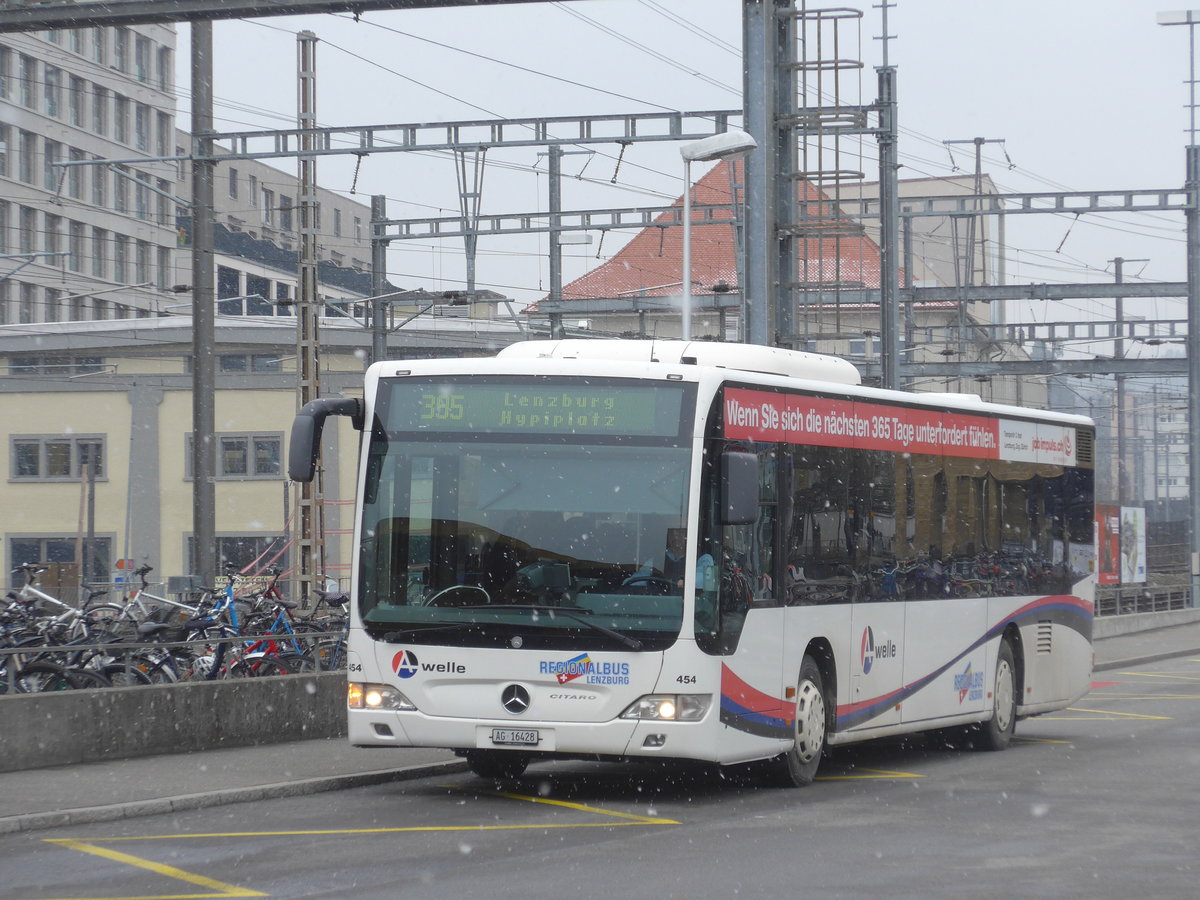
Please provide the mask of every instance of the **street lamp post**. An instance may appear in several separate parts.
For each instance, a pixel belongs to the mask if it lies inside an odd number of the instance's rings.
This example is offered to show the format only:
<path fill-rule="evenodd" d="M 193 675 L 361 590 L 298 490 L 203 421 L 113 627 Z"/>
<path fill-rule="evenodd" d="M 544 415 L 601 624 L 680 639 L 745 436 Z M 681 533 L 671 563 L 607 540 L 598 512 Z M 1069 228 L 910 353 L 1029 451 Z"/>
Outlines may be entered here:
<path fill-rule="evenodd" d="M 728 131 L 682 145 L 680 151 L 684 164 L 682 273 L 682 338 L 686 341 L 691 339 L 691 218 L 691 163 L 731 158 L 750 152 L 758 146 L 755 139 L 745 131 Z"/>

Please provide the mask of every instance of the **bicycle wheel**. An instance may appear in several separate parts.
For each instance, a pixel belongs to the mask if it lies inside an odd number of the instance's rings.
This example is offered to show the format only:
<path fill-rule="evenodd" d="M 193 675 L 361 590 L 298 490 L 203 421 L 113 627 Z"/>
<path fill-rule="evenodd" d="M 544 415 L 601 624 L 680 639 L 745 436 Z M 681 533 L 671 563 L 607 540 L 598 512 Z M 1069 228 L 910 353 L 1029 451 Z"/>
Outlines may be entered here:
<path fill-rule="evenodd" d="M 126 661 L 118 661 L 105 664 L 100 670 L 102 675 L 110 682 L 112 686 L 119 687 L 143 685 L 154 683 L 149 673 L 155 664 L 151 661 L 143 657 L 133 657 Z"/>
<path fill-rule="evenodd" d="M 112 682 L 103 674 L 99 671 L 81 667 L 73 667 L 66 670 L 67 677 L 71 682 L 73 687 L 77 689 L 113 687 Z"/>
<path fill-rule="evenodd" d="M 76 685 L 71 681 L 65 668 L 48 662 L 34 662 L 24 667 L 16 673 L 16 689 L 18 693 L 34 693 L 60 691 L 75 689 Z"/>
<path fill-rule="evenodd" d="M 274 676 L 292 674 L 285 663 L 278 657 L 248 655 L 237 660 L 229 667 L 225 674 L 226 678 L 241 678 Z"/>
<path fill-rule="evenodd" d="M 319 638 L 307 649 L 306 654 L 316 665 L 317 670 L 324 671 L 341 670 L 345 665 L 345 641 L 342 637 L 334 638 Z"/>

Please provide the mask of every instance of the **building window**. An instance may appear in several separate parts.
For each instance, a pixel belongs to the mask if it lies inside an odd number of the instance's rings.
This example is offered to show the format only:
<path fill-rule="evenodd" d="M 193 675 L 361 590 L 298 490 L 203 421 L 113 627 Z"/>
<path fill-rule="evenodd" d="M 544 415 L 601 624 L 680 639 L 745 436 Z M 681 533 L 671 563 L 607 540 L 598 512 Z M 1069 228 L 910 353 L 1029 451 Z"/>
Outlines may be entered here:
<path fill-rule="evenodd" d="M 150 81 L 151 51 L 151 42 L 148 37 L 141 35 L 136 35 L 135 40 L 134 65 L 134 73 L 137 80 L 144 83 Z"/>
<path fill-rule="evenodd" d="M 36 290 L 34 285 L 30 283 L 21 283 L 20 288 L 20 296 L 18 318 L 20 324 L 29 324 L 34 322 L 34 311 L 36 294 Z"/>
<path fill-rule="evenodd" d="M 44 146 L 43 186 L 49 191 L 58 191 L 61 170 L 54 164 L 59 161 L 62 151 L 62 146 L 59 142 L 46 139 Z"/>
<path fill-rule="evenodd" d="M 134 180 L 134 188 L 135 214 L 137 218 L 145 220 L 150 218 L 150 192 L 146 181 L 147 175 L 142 172 L 135 172 L 133 176 Z"/>
<path fill-rule="evenodd" d="M 157 85 L 160 91 L 171 93 L 173 82 L 173 54 L 171 48 L 166 46 L 160 46 L 157 51 L 158 69 L 158 76 Z"/>
<path fill-rule="evenodd" d="M 150 147 L 150 107 L 142 103 L 136 103 L 134 111 L 134 127 L 135 140 L 134 145 L 137 150 L 149 153 Z"/>
<path fill-rule="evenodd" d="M 85 115 L 85 108 L 86 82 L 82 78 L 72 75 L 69 81 L 68 105 L 69 113 L 69 121 L 72 126 L 83 128 Z"/>
<path fill-rule="evenodd" d="M 47 254 L 58 254 L 60 250 L 60 240 L 62 217 L 54 214 L 46 213 L 44 217 L 44 249 Z M 58 266 L 61 261 L 53 258 L 47 261 L 51 264 Z"/>
<path fill-rule="evenodd" d="M 67 168 L 66 172 L 68 193 L 73 199 L 82 199 L 83 193 L 83 181 L 84 167 L 80 165 L 74 165 Z M 77 148 L 70 148 L 69 157 L 72 162 L 82 163 L 85 158 L 84 152 Z"/>
<path fill-rule="evenodd" d="M 231 199 L 238 199 L 238 169 L 231 167 L 229 169 L 228 194 Z"/>
<path fill-rule="evenodd" d="M 114 280 L 119 283 L 129 283 L 128 272 L 128 237 L 121 235 L 114 235 L 113 241 L 114 245 Z"/>
<path fill-rule="evenodd" d="M 62 113 L 62 95 L 63 73 L 61 69 L 47 64 L 44 68 L 44 108 L 47 115 L 53 118 L 60 118 Z"/>
<path fill-rule="evenodd" d="M 159 246 L 157 249 L 157 265 L 156 272 L 157 278 L 156 284 L 159 290 L 166 290 L 170 288 L 172 284 L 171 275 L 171 251 L 169 247 Z"/>
<path fill-rule="evenodd" d="M 278 374 L 282 372 L 282 358 L 275 354 L 220 354 L 219 359 L 219 370 L 221 374 L 239 375 L 244 374 Z"/>
<path fill-rule="evenodd" d="M 44 321 L 49 322 L 57 322 L 61 318 L 60 312 L 62 292 L 56 289 L 46 288 L 44 301 L 45 305 L 45 312 Z"/>
<path fill-rule="evenodd" d="M 75 563 L 78 538 L 75 533 L 51 536 L 9 536 L 8 541 L 8 559 L 14 566 L 26 563 Z M 112 538 L 108 536 L 95 536 L 86 542 L 85 559 L 83 577 L 89 581 L 102 582 L 110 578 L 112 553 Z M 23 582 L 23 575 L 18 571 L 10 575 L 10 587 L 18 589 Z"/>
<path fill-rule="evenodd" d="M 104 66 L 107 62 L 107 46 L 105 29 L 101 27 L 92 28 L 91 54 L 93 61 Z"/>
<path fill-rule="evenodd" d="M 353 219 L 354 241 L 362 241 L 362 222 L 361 218 L 356 216 Z"/>
<path fill-rule="evenodd" d="M 20 156 L 18 166 L 18 176 L 21 181 L 30 184 L 34 184 L 34 178 L 37 137 L 34 133 L 20 130 Z"/>
<path fill-rule="evenodd" d="M 130 102 L 129 98 L 118 94 L 114 94 L 114 137 L 116 141 L 126 144 L 130 143 L 129 122 L 129 110 Z"/>
<path fill-rule="evenodd" d="M 7 177 L 10 175 L 9 162 L 9 154 L 12 130 L 10 126 L 6 124 L 0 123 L 0 176 Z"/>
<path fill-rule="evenodd" d="M 241 569 L 258 559 L 274 559 L 277 565 L 285 570 L 289 569 L 288 553 L 284 551 L 289 539 L 283 535 L 265 535 L 260 532 L 252 534 L 216 535 L 217 565 L 219 571 L 227 564 L 232 564 Z M 184 559 L 194 559 L 194 536 L 187 535 Z"/>
<path fill-rule="evenodd" d="M 83 270 L 84 241 L 85 227 L 83 223 L 72 220 L 69 225 L 68 268 L 73 271 L 79 272 Z"/>
<path fill-rule="evenodd" d="M 293 209 L 291 196 L 285 195 L 280 195 L 280 228 L 285 231 L 293 231 Z"/>
<path fill-rule="evenodd" d="M 170 184 L 165 180 L 160 178 L 156 180 L 157 193 L 155 194 L 156 210 L 156 220 L 159 225 L 166 226 L 171 224 L 169 201 Z"/>
<path fill-rule="evenodd" d="M 257 207 L 259 200 L 258 180 L 256 176 L 248 175 L 247 179 L 248 189 L 248 202 L 251 207 Z"/>
<path fill-rule="evenodd" d="M 6 254 L 10 252 L 11 242 L 9 232 L 11 226 L 10 219 L 10 205 L 8 201 L 0 200 L 0 254 Z M 0 284 L 6 283 L 4 280 L 0 280 Z"/>
<path fill-rule="evenodd" d="M 15 435 L 11 438 L 12 480 L 31 481 L 59 481 L 78 480 L 84 464 L 91 467 L 91 474 L 98 478 L 104 478 L 104 437 L 100 435 L 78 436 Z"/>
<path fill-rule="evenodd" d="M 275 221 L 275 192 L 269 189 L 264 188 L 261 192 L 262 196 L 262 223 L 269 225 L 274 225 Z"/>
<path fill-rule="evenodd" d="M 123 73 L 128 73 L 130 67 L 129 52 L 130 32 L 128 28 L 117 26 L 114 30 L 114 60 L 117 70 Z"/>
<path fill-rule="evenodd" d="M 97 135 L 104 136 L 108 134 L 108 103 L 109 93 L 107 89 L 98 85 L 93 85 L 93 113 L 92 118 L 93 130 Z"/>
<path fill-rule="evenodd" d="M 135 281 L 139 284 L 145 284 L 152 283 L 150 266 L 151 252 L 151 245 L 147 242 L 139 239 L 136 243 L 136 268 Z"/>
<path fill-rule="evenodd" d="M 276 479 L 282 476 L 281 464 L 283 441 L 282 433 L 225 433 L 217 435 L 216 478 L 244 480 L 253 479 Z M 188 433 L 185 447 L 187 455 L 185 465 L 187 479 L 192 479 L 192 436 Z"/>
<path fill-rule="evenodd" d="M 8 324 L 10 320 L 10 314 L 9 310 L 10 300 L 10 280 L 0 281 L 0 325 Z"/>
<path fill-rule="evenodd" d="M 165 157 L 169 155 L 172 142 L 172 131 L 171 118 L 169 114 L 160 110 L 157 114 L 157 125 L 156 148 L 155 152 L 159 156 Z"/>
<path fill-rule="evenodd" d="M 104 208 L 107 203 L 107 182 L 109 173 L 107 165 L 94 165 L 89 167 L 92 171 L 92 203 L 96 206 Z"/>
<path fill-rule="evenodd" d="M 239 270 L 224 266 L 217 266 L 216 295 L 218 299 L 236 298 L 241 296 L 241 279 Z"/>
<path fill-rule="evenodd" d="M 8 47 L 0 46 L 0 99 L 6 99 L 10 98 L 12 89 L 11 79 L 12 75 L 12 65 L 13 53 Z"/>
<path fill-rule="evenodd" d="M 20 97 L 21 104 L 27 108 L 34 109 L 37 104 L 37 85 L 38 81 L 37 62 L 35 58 L 22 54 L 19 59 Z"/>
<path fill-rule="evenodd" d="M 114 196 L 114 209 L 118 212 L 127 212 L 128 208 L 128 187 L 129 183 L 128 170 L 125 166 L 118 165 L 114 174 L 113 192 Z"/>
<path fill-rule="evenodd" d="M 18 248 L 20 253 L 27 254 L 35 252 L 36 216 L 36 210 L 30 207 L 20 207 L 19 242 Z"/>
<path fill-rule="evenodd" d="M 333 232 L 335 237 L 340 237 L 342 230 L 342 214 L 341 210 L 335 208 L 333 212 Z"/>

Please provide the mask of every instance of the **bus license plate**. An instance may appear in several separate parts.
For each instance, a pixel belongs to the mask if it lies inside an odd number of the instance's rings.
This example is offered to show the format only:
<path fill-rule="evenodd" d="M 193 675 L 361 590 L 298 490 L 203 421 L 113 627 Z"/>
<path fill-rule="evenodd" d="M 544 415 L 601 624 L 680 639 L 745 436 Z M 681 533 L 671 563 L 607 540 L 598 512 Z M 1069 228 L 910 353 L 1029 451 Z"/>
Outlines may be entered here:
<path fill-rule="evenodd" d="M 537 746 L 540 740 L 540 736 L 538 730 L 525 730 L 494 728 L 491 732 L 491 740 L 493 744 L 516 746 Z"/>

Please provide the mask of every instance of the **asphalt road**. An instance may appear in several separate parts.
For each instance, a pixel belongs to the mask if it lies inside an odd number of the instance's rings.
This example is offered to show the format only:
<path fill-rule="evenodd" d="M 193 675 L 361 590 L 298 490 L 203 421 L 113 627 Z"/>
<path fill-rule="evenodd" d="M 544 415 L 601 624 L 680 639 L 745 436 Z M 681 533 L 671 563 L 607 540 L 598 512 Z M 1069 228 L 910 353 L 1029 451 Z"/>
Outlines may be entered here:
<path fill-rule="evenodd" d="M 880 743 L 839 752 L 824 764 L 817 783 L 800 791 L 759 787 L 753 773 L 570 762 L 536 764 L 518 781 L 500 787 L 463 773 L 357 789 L 0 837 L 0 898 L 363 897 L 413 898 L 766 897 L 906 897 L 1189 898 L 1200 896 L 1200 856 L 1196 855 L 1197 771 L 1200 767 L 1200 658 L 1183 658 L 1099 673 L 1094 691 L 1069 710 L 1021 723 L 1015 745 L 1004 753 L 967 752 L 933 739 Z"/>

